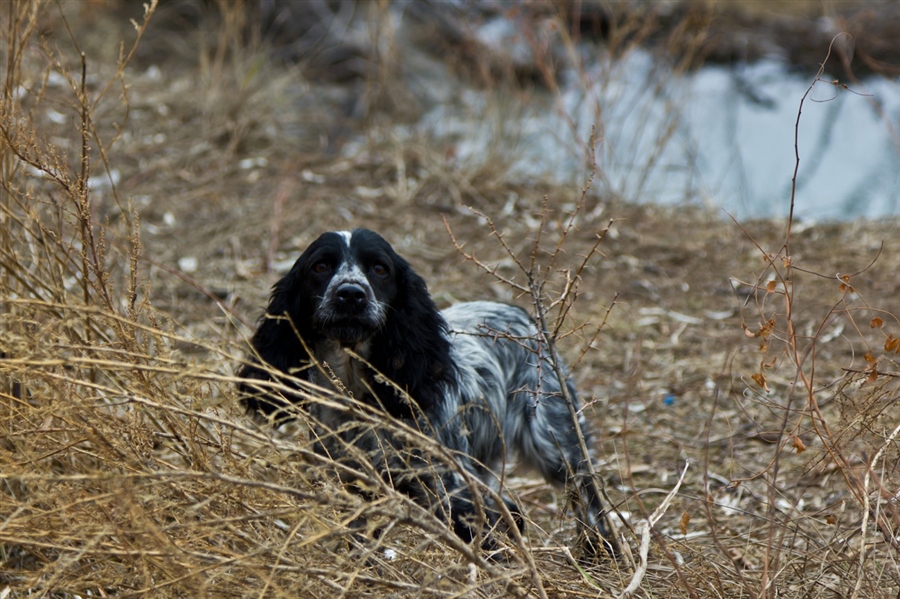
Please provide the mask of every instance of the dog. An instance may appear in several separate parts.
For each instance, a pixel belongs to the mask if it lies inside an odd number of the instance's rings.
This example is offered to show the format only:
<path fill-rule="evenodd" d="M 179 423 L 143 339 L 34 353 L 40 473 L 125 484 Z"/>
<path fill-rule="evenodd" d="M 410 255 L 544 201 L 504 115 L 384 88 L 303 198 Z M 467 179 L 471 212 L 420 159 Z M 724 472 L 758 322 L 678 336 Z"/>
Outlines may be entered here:
<path fill-rule="evenodd" d="M 274 285 L 266 313 L 251 340 L 254 355 L 239 369 L 241 401 L 250 412 L 278 421 L 288 417 L 299 397 L 286 397 L 259 381 L 271 381 L 284 372 L 283 384 L 296 389 L 303 381 L 329 389 L 385 413 L 391 421 L 405 424 L 432 437 L 455 458 L 457 468 L 436 465 L 388 426 L 354 425 L 352 410 L 320 402 L 307 402 L 306 411 L 312 419 L 317 451 L 359 467 L 360 454 L 399 490 L 428 507 L 435 507 L 465 543 L 481 538 L 483 546 L 492 547 L 491 534 L 484 531 L 501 521 L 499 508 L 466 481 L 477 480 L 499 493 L 500 472 L 514 460 L 539 471 L 548 482 L 571 490 L 585 547 L 591 555 L 615 554 L 616 545 L 608 531 L 599 488 L 586 463 L 578 433 L 590 448 L 593 433 L 580 411 L 575 386 L 551 363 L 535 323 L 526 311 L 513 305 L 484 301 L 457 304 L 441 312 L 435 307 L 424 281 L 384 238 L 371 230 L 325 232 L 304 251 L 287 274 Z M 524 527 L 521 513 L 511 500 L 501 496 L 519 528 Z"/>

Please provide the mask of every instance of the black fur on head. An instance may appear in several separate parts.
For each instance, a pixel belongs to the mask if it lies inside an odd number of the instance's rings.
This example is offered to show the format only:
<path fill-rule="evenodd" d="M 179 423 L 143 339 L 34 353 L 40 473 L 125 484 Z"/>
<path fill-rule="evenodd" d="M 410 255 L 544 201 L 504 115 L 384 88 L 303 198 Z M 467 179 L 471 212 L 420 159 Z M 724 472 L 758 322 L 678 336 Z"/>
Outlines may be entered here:
<path fill-rule="evenodd" d="M 275 284 L 266 313 L 251 341 L 255 354 L 253 360 L 239 369 L 239 377 L 269 381 L 274 377 L 260 363 L 267 364 L 276 371 L 314 382 L 318 370 L 310 365 L 309 348 L 321 361 L 328 348 L 348 348 L 360 355 L 374 368 L 406 392 L 420 409 L 415 411 L 392 387 L 376 382 L 369 371 L 368 384 L 377 397 L 359 397 L 355 399 L 378 403 L 394 417 L 411 418 L 415 412 L 431 413 L 442 400 L 444 389 L 455 381 L 446 324 L 430 297 L 425 283 L 380 235 L 365 229 L 356 229 L 351 232 L 332 232 L 323 234 L 301 255 L 287 274 Z M 239 387 L 243 403 L 249 410 L 269 416 L 286 407 L 282 397 L 249 382 L 242 382 Z"/>

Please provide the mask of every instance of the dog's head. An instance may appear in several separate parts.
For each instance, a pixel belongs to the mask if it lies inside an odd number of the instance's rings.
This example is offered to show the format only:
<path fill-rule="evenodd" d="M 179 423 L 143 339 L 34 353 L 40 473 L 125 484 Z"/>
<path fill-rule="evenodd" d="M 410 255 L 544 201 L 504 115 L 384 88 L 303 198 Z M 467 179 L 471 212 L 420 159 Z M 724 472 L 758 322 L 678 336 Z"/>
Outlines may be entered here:
<path fill-rule="evenodd" d="M 377 371 L 410 393 L 423 408 L 441 401 L 442 385 L 451 384 L 454 365 L 451 357 L 446 323 L 430 299 L 425 282 L 381 235 L 365 229 L 324 233 L 305 250 L 290 270 L 274 287 L 267 312 L 252 340 L 255 352 L 262 361 L 282 372 L 295 372 L 310 361 L 308 351 L 316 352 L 325 339 L 359 351 L 359 344 L 367 342 L 366 361 Z M 268 414 L 277 409 L 281 402 L 242 384 L 248 407 Z M 251 362 L 238 373 L 245 378 L 270 379 L 269 372 Z M 380 401 L 393 413 L 403 412 L 402 402 L 386 391 Z"/>
<path fill-rule="evenodd" d="M 322 235 L 299 257 L 286 280 L 292 287 L 293 300 L 302 305 L 316 334 L 348 346 L 368 340 L 385 326 L 391 306 L 396 298 L 406 266 L 404 262 L 384 239 L 374 232 L 363 229 L 357 229 L 351 232 L 330 232 Z"/>

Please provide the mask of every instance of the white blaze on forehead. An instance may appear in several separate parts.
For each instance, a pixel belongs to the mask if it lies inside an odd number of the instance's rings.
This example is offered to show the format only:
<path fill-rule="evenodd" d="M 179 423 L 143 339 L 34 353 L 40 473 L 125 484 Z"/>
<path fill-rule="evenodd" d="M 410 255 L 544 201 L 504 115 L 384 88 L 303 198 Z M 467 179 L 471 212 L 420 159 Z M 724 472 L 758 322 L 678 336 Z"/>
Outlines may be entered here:
<path fill-rule="evenodd" d="M 334 232 L 341 237 L 344 241 L 348 248 L 350 245 L 351 238 L 353 233 L 350 231 L 343 230 Z"/>

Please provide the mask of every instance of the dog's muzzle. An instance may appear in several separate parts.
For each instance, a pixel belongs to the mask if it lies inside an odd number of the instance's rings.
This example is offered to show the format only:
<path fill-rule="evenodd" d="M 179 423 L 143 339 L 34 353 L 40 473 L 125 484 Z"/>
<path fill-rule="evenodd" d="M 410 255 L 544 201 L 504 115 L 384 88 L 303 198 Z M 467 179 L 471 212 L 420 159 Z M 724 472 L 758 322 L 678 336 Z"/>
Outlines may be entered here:
<path fill-rule="evenodd" d="M 333 302 L 336 312 L 343 314 L 358 314 L 365 311 L 368 303 L 368 298 L 366 290 L 360 284 L 349 282 L 338 286 L 334 293 Z"/>
<path fill-rule="evenodd" d="M 382 306 L 375 298 L 372 289 L 366 285 L 356 281 L 341 281 L 328 290 L 315 315 L 323 333 L 328 337 L 344 344 L 356 343 L 368 339 L 383 326 L 385 314 Z"/>

